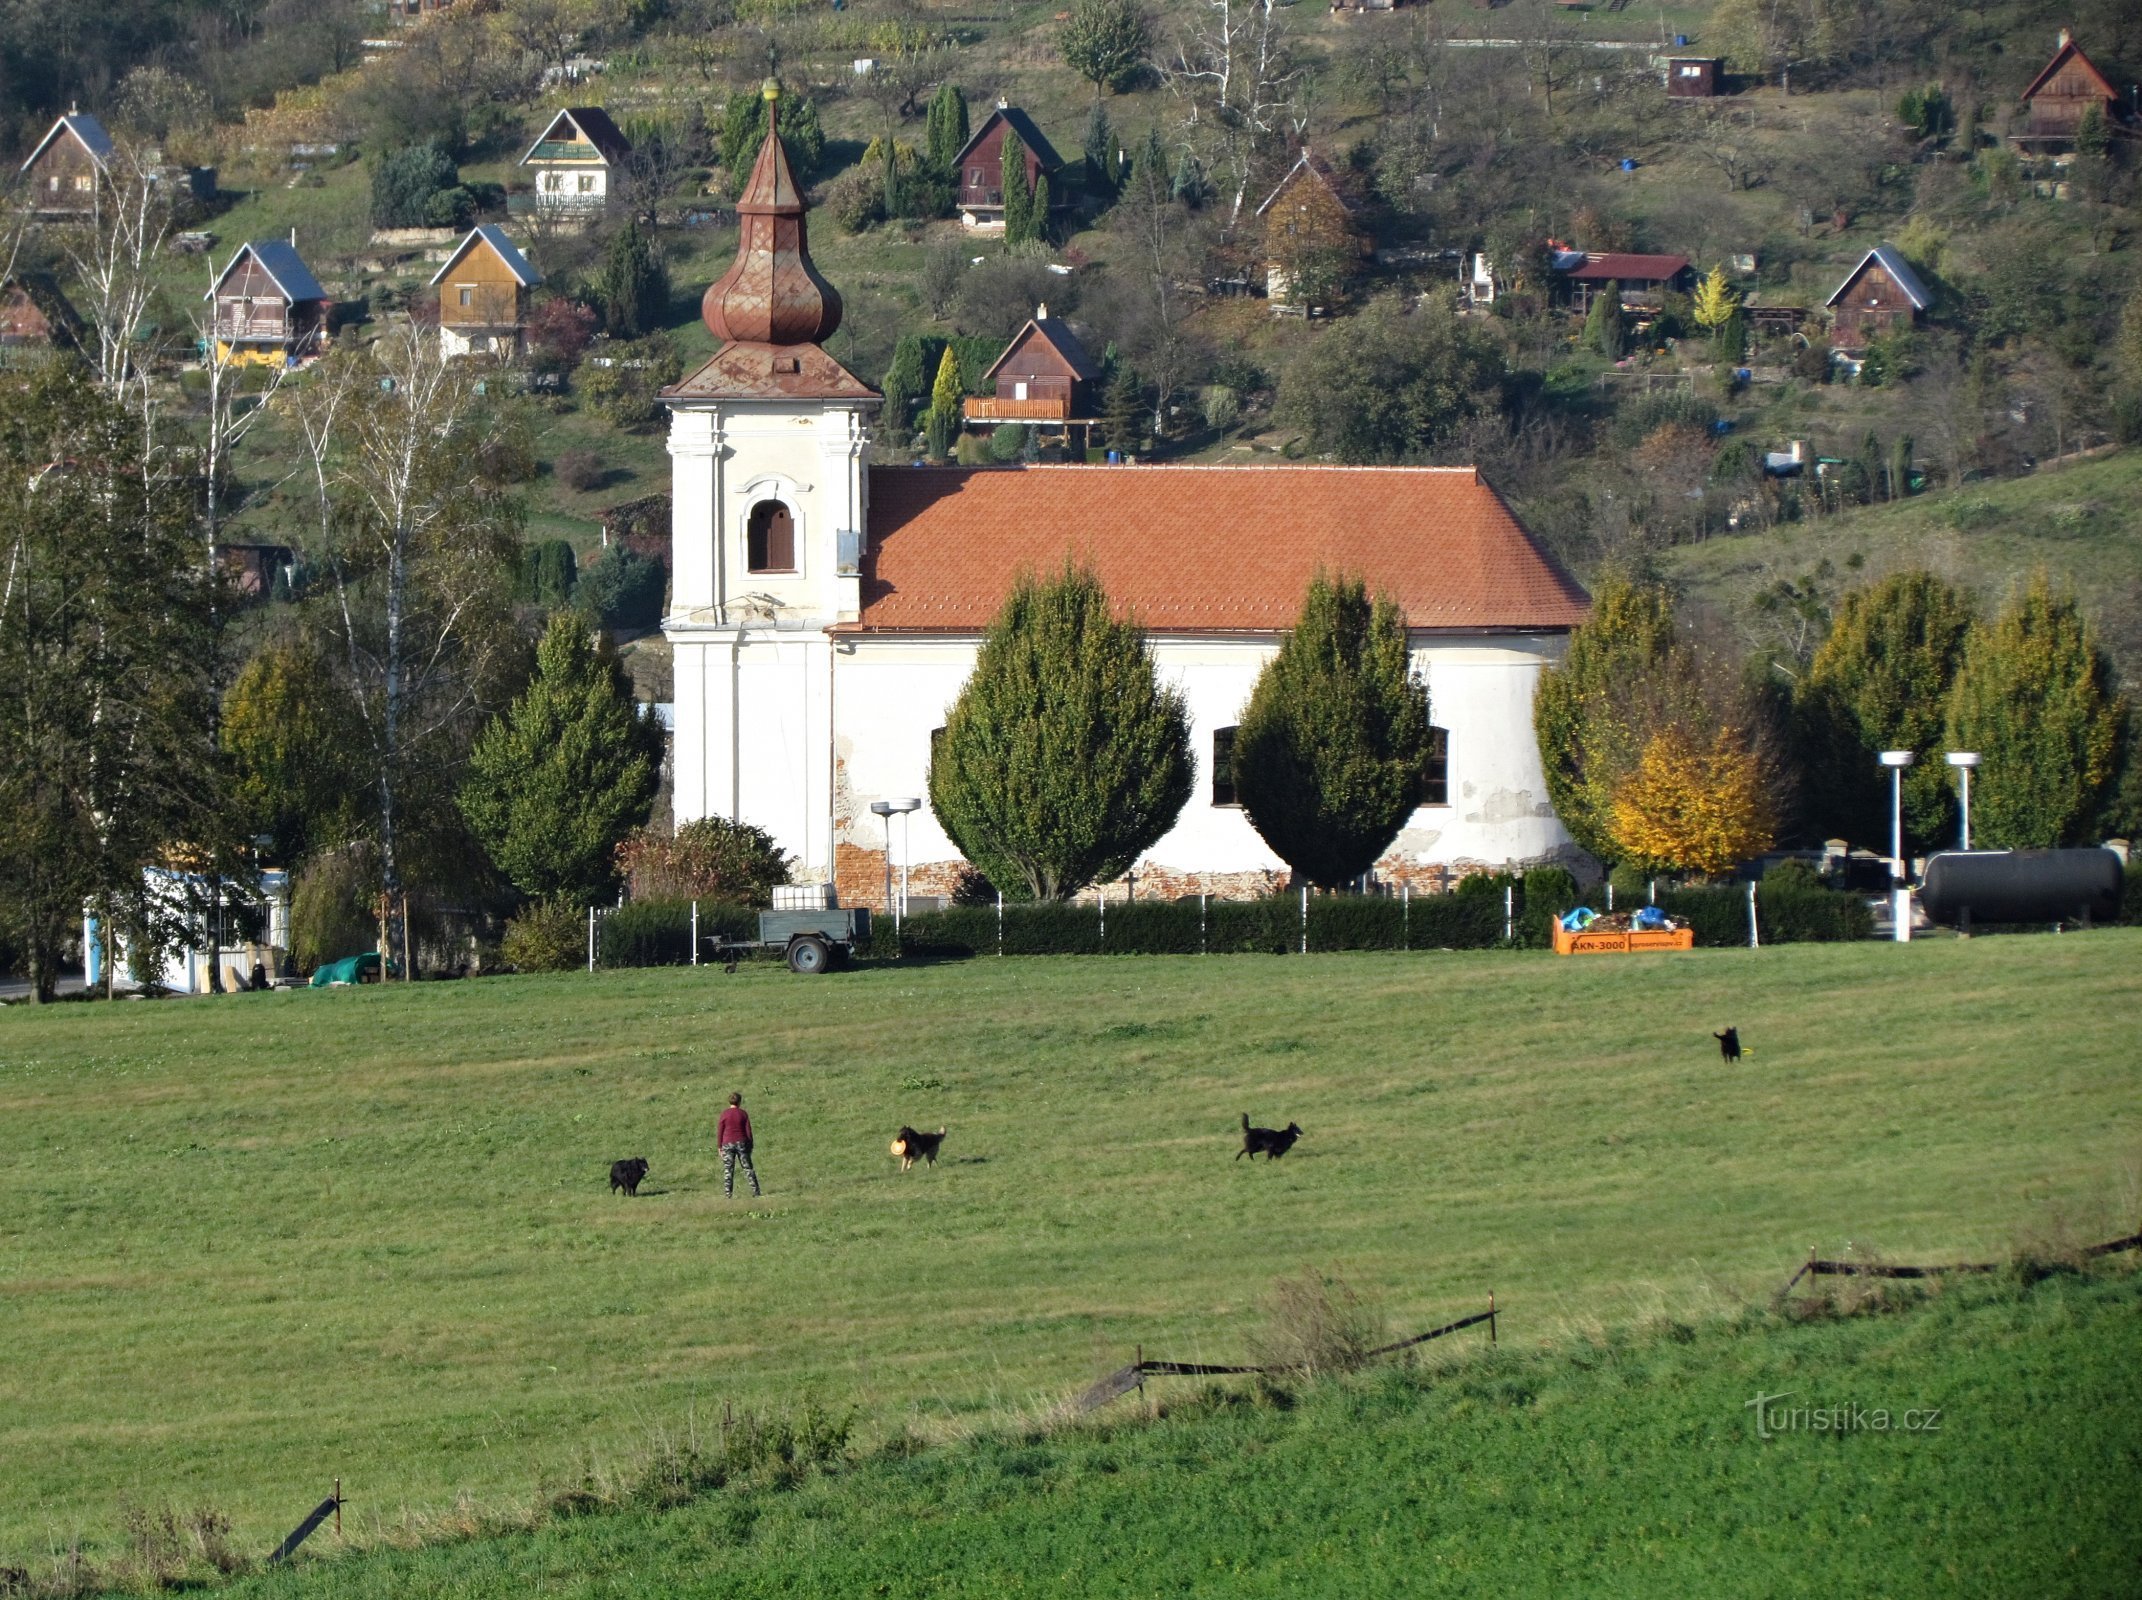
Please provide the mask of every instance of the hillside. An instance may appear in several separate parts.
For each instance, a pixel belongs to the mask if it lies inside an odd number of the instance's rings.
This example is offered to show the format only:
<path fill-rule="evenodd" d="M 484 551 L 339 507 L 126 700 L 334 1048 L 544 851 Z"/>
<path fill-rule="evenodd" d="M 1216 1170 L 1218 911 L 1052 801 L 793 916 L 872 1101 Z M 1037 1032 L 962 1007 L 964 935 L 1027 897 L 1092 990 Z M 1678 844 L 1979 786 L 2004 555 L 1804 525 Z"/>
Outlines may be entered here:
<path fill-rule="evenodd" d="M 1241 1360 L 1273 1277 L 1313 1264 L 1375 1295 L 1397 1330 L 1430 1327 L 1499 1295 L 1504 1339 L 1523 1348 L 1669 1314 L 1698 1325 L 1769 1293 L 1814 1240 L 1911 1260 L 1997 1257 L 2032 1237 L 2108 1237 L 2129 1225 L 2122 1178 L 2142 1131 L 2126 1004 L 2139 933 L 1825 946 L 1589 963 L 1528 954 L 981 960 L 801 979 L 764 967 L 587 974 L 0 1013 L 0 1291 L 8 1308 L 9 1361 L 0 1369 L 0 1566 L 74 1543 L 109 1554 L 126 1506 L 218 1507 L 242 1549 L 265 1549 L 340 1475 L 366 1529 L 433 1524 L 462 1499 L 491 1512 L 737 1407 L 855 1409 L 859 1442 L 955 1436 L 1052 1405 L 1139 1346 L 1183 1360 Z M 721 1198 L 710 1124 L 731 1087 L 755 1115 L 764 1198 Z M 1235 1162 L 1241 1113 L 1307 1130 L 1284 1163 Z M 939 1167 L 901 1175 L 885 1144 L 900 1122 L 951 1129 Z M 606 1192 L 607 1164 L 629 1154 L 653 1163 L 637 1201 Z M 1709 1034 L 1730 1021 L 1754 1054 L 1728 1073 Z"/>

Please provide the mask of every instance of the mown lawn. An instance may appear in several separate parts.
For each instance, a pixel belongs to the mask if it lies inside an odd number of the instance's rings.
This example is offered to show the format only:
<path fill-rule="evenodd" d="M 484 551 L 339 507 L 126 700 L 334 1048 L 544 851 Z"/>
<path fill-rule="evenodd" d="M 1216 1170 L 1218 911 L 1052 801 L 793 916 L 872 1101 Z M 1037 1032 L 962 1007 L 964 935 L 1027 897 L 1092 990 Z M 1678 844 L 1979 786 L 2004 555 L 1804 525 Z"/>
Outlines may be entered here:
<path fill-rule="evenodd" d="M 126 1504 L 224 1507 L 248 1546 L 267 1546 L 340 1475 L 365 1526 L 452 1505 L 505 1506 L 732 1403 L 856 1407 L 864 1443 L 902 1427 L 935 1438 L 1054 1402 L 1138 1345 L 1176 1359 L 1239 1360 L 1273 1276 L 1313 1263 L 1376 1293 L 1400 1328 L 1425 1327 L 1500 1295 L 1506 1337 L 1526 1343 L 1671 1314 L 1695 1323 L 1768 1293 L 1814 1241 L 1944 1260 L 2003 1252 L 2022 1236 L 2130 1228 L 2142 1119 L 2131 1017 L 2141 933 L 1721 952 L 1592 964 L 1513 954 L 994 960 L 797 979 L 772 968 L 607 974 L 5 1012 L 0 1031 L 0 1564 L 75 1541 L 109 1549 Z M 711 1122 L 732 1086 L 758 1118 L 763 1200 L 721 1198 Z M 1282 1164 L 1233 1162 L 1241 1112 L 1308 1131 Z M 938 1169 L 901 1175 L 885 1148 L 899 1122 L 952 1128 Z M 607 1192 L 611 1159 L 646 1155 L 653 1174 L 636 1202 Z M 1708 1034 L 1731 1021 L 1753 1053 L 1737 1072 L 1722 1068 Z"/>

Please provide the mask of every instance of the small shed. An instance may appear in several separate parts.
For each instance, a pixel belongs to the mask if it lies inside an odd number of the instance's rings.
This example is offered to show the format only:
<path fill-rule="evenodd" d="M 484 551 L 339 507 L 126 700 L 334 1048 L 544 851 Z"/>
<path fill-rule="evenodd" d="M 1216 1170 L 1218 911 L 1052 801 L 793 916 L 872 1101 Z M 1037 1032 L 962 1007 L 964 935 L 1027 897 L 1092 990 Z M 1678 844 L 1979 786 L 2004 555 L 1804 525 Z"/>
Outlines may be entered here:
<path fill-rule="evenodd" d="M 538 203 L 566 210 L 599 210 L 606 206 L 615 189 L 616 175 L 631 155 L 632 146 L 603 107 L 565 107 L 557 113 L 518 163 L 530 173 Z"/>
<path fill-rule="evenodd" d="M 28 192 L 29 208 L 40 217 L 65 218 L 86 215 L 94 209 L 97 180 L 106 175 L 116 147 L 97 117 L 74 110 L 58 118 L 21 166 L 19 175 Z"/>
<path fill-rule="evenodd" d="M 2091 106 L 2098 107 L 2108 128 L 2119 118 L 2119 94 L 2063 28 L 2055 56 L 2023 92 L 2022 99 L 2027 109 L 2023 127 L 2011 134 L 2011 143 L 2047 153 L 2072 144 Z"/>
<path fill-rule="evenodd" d="M 1832 315 L 1833 343 L 1844 349 L 1862 349 L 1868 341 L 1902 327 L 1913 326 L 1932 303 L 1932 297 L 1894 245 L 1882 244 L 1873 247 L 1825 302 Z"/>
<path fill-rule="evenodd" d="M 205 297 L 213 302 L 213 334 L 219 359 L 245 363 L 282 364 L 318 353 L 325 340 L 332 301 L 289 241 L 267 240 L 243 244 Z"/>
<path fill-rule="evenodd" d="M 1064 166 L 1061 158 L 1025 111 L 1000 99 L 988 118 L 973 133 L 954 161 L 959 183 L 957 201 L 963 225 L 971 231 L 998 231 L 1004 225 L 1002 148 L 1007 135 L 1016 134 L 1024 148 L 1027 182 L 1030 189 L 1044 173 L 1054 175 Z M 1052 180 L 1051 209 L 1067 204 L 1069 196 Z"/>
<path fill-rule="evenodd" d="M 53 278 L 46 274 L 19 271 L 0 281 L 0 365 L 34 364 L 55 351 L 80 348 L 84 324 Z"/>
<path fill-rule="evenodd" d="M 1713 98 L 1721 92 L 1724 63 L 1722 58 L 1703 56 L 1669 56 L 1665 64 L 1665 85 L 1668 98 Z"/>
<path fill-rule="evenodd" d="M 1291 301 L 1306 258 L 1315 253 L 1331 254 L 1344 277 L 1357 270 L 1361 261 L 1374 257 L 1375 240 L 1352 186 L 1306 146 L 1255 213 L 1263 224 L 1267 295 L 1275 302 Z"/>
<path fill-rule="evenodd" d="M 439 296 L 439 328 L 445 355 L 492 354 L 510 357 L 520 354 L 528 293 L 543 280 L 499 226 L 486 223 L 473 227 L 430 281 Z"/>
<path fill-rule="evenodd" d="M 1588 309 L 1591 299 L 1610 283 L 1618 284 L 1623 305 L 1657 310 L 1666 293 L 1688 293 L 1694 286 L 1694 272 L 1687 257 L 1676 254 L 1644 254 L 1629 252 L 1584 252 L 1579 260 L 1573 252 L 1553 256 L 1552 268 L 1572 286 L 1578 308 Z"/>
<path fill-rule="evenodd" d="M 1070 326 L 1051 316 L 1043 303 L 982 377 L 995 383 L 995 395 L 967 398 L 963 410 L 969 426 L 990 427 L 1009 422 L 1067 426 L 1095 418 L 1101 371 Z"/>

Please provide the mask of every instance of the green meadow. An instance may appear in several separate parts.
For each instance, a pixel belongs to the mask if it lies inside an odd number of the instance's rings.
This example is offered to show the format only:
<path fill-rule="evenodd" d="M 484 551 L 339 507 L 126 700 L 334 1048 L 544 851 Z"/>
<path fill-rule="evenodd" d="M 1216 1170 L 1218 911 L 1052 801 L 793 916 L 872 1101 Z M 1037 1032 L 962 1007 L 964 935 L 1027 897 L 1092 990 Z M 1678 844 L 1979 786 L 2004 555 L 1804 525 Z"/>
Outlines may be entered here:
<path fill-rule="evenodd" d="M 2139 932 L 1582 960 L 1516 953 L 984 960 L 796 978 L 771 966 L 492 979 L 456 984 L 7 1010 L 0 1040 L 0 1566 L 118 1549 L 127 1508 L 219 1507 L 244 1550 L 264 1551 L 341 1477 L 352 1543 L 527 1506 L 565 1483 L 630 1471 L 655 1442 L 710 1427 L 723 1410 L 853 1414 L 857 1448 L 1015 1430 L 1130 1354 L 1235 1362 L 1249 1355 L 1273 1278 L 1314 1265 L 1374 1296 L 1395 1335 L 1500 1302 L 1505 1346 L 1582 1346 L 1661 1319 L 1713 1331 L 1764 1302 L 1812 1244 L 1909 1260 L 1979 1259 L 2133 1228 L 2142 1158 L 2142 1074 L 2133 1047 Z M 764 1197 L 722 1198 L 711 1125 L 732 1087 L 755 1115 Z M 1235 1161 L 1240 1113 L 1306 1131 L 1283 1163 Z M 937 1169 L 900 1173 L 886 1146 L 899 1123 L 951 1128 Z M 608 1163 L 635 1154 L 653 1167 L 636 1201 L 607 1191 Z M 1733 1022 L 1751 1055 L 1724 1068 L 1709 1033 Z M 2093 1315 L 2134 1332 L 2132 1299 Z"/>

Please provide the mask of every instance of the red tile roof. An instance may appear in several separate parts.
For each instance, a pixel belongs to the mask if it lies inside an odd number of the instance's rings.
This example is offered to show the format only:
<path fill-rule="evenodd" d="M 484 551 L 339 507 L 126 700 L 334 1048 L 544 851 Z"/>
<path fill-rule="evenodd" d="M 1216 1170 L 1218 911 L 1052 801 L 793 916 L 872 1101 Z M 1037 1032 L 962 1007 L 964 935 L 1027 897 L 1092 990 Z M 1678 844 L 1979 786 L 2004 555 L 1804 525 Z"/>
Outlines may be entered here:
<path fill-rule="evenodd" d="M 1311 576 L 1320 568 L 1357 575 L 1398 602 L 1413 629 L 1559 631 L 1583 622 L 1590 604 L 1582 588 L 1535 542 L 1474 468 L 1045 466 L 1021 468 L 873 468 L 870 476 L 869 545 L 863 567 L 861 630 L 975 633 L 986 627 L 1022 571 L 1048 572 L 1069 557 L 1094 567 L 1114 601 L 1156 633 L 1270 631 L 1292 626 Z"/>
<path fill-rule="evenodd" d="M 1680 255 L 1639 254 L 1623 252 L 1588 253 L 1583 264 L 1570 270 L 1566 275 L 1572 279 L 1589 282 L 1622 281 L 1668 281 L 1689 267 L 1689 259 Z"/>

